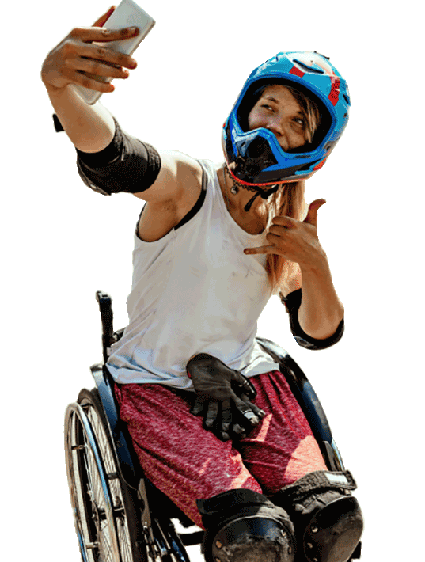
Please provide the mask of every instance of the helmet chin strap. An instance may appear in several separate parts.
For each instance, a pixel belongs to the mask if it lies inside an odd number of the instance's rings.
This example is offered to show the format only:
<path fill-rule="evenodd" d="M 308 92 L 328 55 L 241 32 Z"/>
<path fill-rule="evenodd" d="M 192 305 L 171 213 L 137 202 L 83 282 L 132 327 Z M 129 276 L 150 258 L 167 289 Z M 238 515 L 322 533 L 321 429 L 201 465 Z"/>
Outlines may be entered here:
<path fill-rule="evenodd" d="M 259 196 L 266 200 L 274 193 L 280 188 L 280 184 L 275 184 L 269 190 L 264 190 L 259 187 L 252 185 L 238 184 L 228 169 L 227 164 L 225 164 L 225 170 L 229 177 L 233 181 L 234 187 L 230 190 L 234 193 L 237 193 L 238 189 L 241 188 L 251 191 L 255 191 L 256 193 L 249 201 L 244 208 L 245 212 L 249 212 L 256 198 Z"/>
<path fill-rule="evenodd" d="M 250 200 L 247 204 L 244 209 L 247 213 L 249 211 L 255 199 L 259 196 L 260 196 L 265 200 L 267 199 L 274 193 L 279 189 L 280 185 L 276 184 L 270 189 L 266 191 L 263 190 L 259 188 L 254 188 L 257 192 Z M 247 189 L 249 189 L 248 186 Z"/>

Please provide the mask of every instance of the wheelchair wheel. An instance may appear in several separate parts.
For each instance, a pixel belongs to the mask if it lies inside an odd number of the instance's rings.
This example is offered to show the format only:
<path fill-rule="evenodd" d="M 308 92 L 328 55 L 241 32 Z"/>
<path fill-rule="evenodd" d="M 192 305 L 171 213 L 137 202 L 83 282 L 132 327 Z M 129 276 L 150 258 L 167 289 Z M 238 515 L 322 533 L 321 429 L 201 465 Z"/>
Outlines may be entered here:
<path fill-rule="evenodd" d="M 65 446 L 67 474 L 76 531 L 83 562 L 135 562 L 140 560 L 152 562 L 158 559 L 155 547 L 147 542 L 148 532 L 142 530 L 141 517 L 142 508 L 135 489 L 131 489 L 120 477 L 114 448 L 97 389 L 91 391 L 83 390 L 79 393 L 78 402 L 68 405 L 65 417 Z"/>

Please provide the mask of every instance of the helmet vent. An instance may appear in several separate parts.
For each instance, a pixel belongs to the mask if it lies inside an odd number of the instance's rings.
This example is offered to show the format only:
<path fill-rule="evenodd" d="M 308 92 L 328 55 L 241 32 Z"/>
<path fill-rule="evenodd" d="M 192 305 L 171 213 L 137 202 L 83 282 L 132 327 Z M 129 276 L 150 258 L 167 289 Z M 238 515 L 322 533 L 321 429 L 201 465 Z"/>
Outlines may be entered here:
<path fill-rule="evenodd" d="M 315 68 L 311 66 L 309 66 L 302 62 L 298 59 L 294 59 L 294 62 L 304 70 L 308 72 L 312 72 L 318 74 L 324 74 L 324 70 L 320 68 Z M 314 64 L 313 60 L 312 63 Z"/>

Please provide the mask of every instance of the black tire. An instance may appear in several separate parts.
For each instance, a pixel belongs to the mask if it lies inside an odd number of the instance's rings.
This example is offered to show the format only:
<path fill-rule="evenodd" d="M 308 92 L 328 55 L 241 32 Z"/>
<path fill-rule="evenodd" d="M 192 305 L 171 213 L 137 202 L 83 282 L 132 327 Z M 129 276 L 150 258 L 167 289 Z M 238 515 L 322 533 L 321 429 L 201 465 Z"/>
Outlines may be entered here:
<path fill-rule="evenodd" d="M 138 498 L 137 490 L 131 488 L 120 478 L 117 460 L 108 425 L 97 389 L 90 391 L 83 388 L 78 397 L 78 403 L 69 405 L 66 412 L 65 425 L 65 445 L 67 472 L 76 530 L 83 562 L 152 562 L 157 559 L 155 549 L 148 546 L 144 538 L 141 521 L 141 503 Z"/>

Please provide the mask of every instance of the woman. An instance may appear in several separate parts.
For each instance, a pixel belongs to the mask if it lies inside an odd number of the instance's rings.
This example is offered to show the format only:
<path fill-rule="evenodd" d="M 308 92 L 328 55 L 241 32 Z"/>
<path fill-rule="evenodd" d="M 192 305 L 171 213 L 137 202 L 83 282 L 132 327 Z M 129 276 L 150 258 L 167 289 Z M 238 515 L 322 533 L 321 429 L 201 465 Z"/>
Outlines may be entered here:
<path fill-rule="evenodd" d="M 88 107 L 69 86 L 76 83 L 104 93 L 113 91 L 113 85 L 88 77 L 85 73 L 114 78 L 127 78 L 136 61 L 92 43 L 132 37 L 138 30 L 106 31 L 100 29 L 112 12 L 112 8 L 90 28 L 77 28 L 46 57 L 41 75 L 60 122 L 78 151 L 78 172 L 87 185 L 106 195 L 124 191 L 146 201 L 136 231 L 132 290 L 128 299 L 129 324 L 121 340 L 114 345 L 107 365 L 115 381 L 121 418 L 126 421 L 142 467 L 153 484 L 167 494 L 196 524 L 207 529 L 204 552 L 207 559 L 232 560 L 243 558 L 293 560 L 295 551 L 324 562 L 341 562 L 349 559 L 361 535 L 361 515 L 358 506 L 331 480 L 312 432 L 277 363 L 256 343 L 256 321 L 272 293 L 279 293 L 288 308 L 292 331 L 300 344 L 317 350 L 336 343 L 343 334 L 343 309 L 333 286 L 326 255 L 317 237 L 317 211 L 325 200 L 317 199 L 304 212 L 304 180 L 321 167 L 342 133 L 348 118 L 349 99 L 345 82 L 326 58 L 316 53 L 280 53 L 252 72 L 223 128 L 224 164 L 217 166 L 206 160 L 196 160 L 177 152 L 162 152 L 122 132 L 118 122 L 99 103 Z M 286 490 L 302 493 L 304 499 L 291 500 Z"/>

